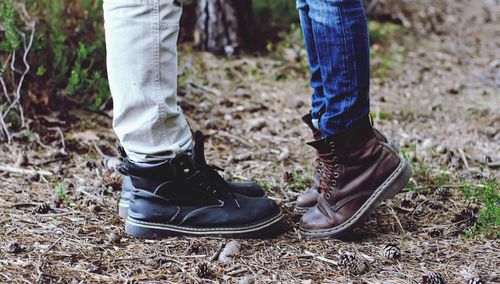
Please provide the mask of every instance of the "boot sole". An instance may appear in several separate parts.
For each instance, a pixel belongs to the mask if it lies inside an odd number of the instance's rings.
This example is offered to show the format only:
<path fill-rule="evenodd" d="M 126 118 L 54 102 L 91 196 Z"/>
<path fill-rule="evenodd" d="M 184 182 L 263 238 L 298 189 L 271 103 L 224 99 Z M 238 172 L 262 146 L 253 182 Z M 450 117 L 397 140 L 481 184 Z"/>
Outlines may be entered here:
<path fill-rule="evenodd" d="M 412 170 L 408 163 L 405 159 L 401 158 L 401 162 L 396 169 L 386 180 L 383 184 L 376 189 L 374 193 L 353 216 L 343 223 L 333 228 L 322 230 L 306 230 L 301 228 L 301 234 L 309 238 L 319 238 L 340 237 L 344 236 L 360 225 L 368 215 L 383 200 L 392 198 L 403 190 L 412 175 Z"/>
<path fill-rule="evenodd" d="M 129 235 L 140 238 L 151 239 L 167 238 L 177 236 L 211 236 L 229 238 L 263 238 L 270 237 L 282 232 L 283 226 L 283 214 L 280 210 L 279 214 L 262 221 L 249 225 L 238 227 L 216 228 L 200 228 L 185 226 L 174 225 L 154 223 L 140 221 L 128 216 L 125 223 L 125 230 Z"/>
<path fill-rule="evenodd" d="M 297 205 L 294 209 L 294 212 L 298 214 L 304 214 L 311 208 L 313 207 L 297 207 Z"/>

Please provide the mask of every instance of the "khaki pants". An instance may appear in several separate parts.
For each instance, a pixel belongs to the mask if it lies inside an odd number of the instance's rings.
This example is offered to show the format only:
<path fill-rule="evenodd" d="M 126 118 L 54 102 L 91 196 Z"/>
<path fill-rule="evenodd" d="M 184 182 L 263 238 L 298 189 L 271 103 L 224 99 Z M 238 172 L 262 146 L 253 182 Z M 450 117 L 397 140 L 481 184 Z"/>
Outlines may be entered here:
<path fill-rule="evenodd" d="M 190 149 L 192 145 L 192 139 L 191 132 L 181 109 L 177 104 L 177 42 L 180 17 L 182 13 L 182 8 L 178 1 L 170 0 L 104 0 L 104 12 L 107 55 L 107 65 L 109 82 L 114 104 L 113 128 L 130 159 L 136 162 L 151 162 L 169 158 L 180 152 Z"/>

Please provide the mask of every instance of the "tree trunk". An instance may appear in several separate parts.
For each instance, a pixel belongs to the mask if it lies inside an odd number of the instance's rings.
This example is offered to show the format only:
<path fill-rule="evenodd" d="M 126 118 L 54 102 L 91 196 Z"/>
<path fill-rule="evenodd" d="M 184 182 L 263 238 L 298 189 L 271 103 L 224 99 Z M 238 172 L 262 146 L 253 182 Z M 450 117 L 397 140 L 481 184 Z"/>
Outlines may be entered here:
<path fill-rule="evenodd" d="M 251 19 L 251 0 L 198 0 L 196 8 L 197 20 L 195 32 L 195 44 L 201 50 L 217 53 L 224 53 L 230 55 L 234 53 L 236 49 L 240 48 L 242 43 L 245 44 L 248 40 L 249 34 L 248 29 Z"/>

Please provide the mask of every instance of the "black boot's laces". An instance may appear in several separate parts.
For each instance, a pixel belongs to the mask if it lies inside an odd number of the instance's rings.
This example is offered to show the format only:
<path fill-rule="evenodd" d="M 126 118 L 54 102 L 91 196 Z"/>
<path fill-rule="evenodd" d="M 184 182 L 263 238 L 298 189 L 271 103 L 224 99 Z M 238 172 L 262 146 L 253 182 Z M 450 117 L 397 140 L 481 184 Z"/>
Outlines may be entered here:
<path fill-rule="evenodd" d="M 234 190 L 227 182 L 219 173 L 219 171 L 224 173 L 224 169 L 214 165 L 208 165 L 208 164 L 203 167 L 202 172 L 202 176 L 208 180 L 210 184 L 209 186 L 213 186 L 214 192 L 230 193 L 239 209 L 241 208 L 236 196 Z"/>

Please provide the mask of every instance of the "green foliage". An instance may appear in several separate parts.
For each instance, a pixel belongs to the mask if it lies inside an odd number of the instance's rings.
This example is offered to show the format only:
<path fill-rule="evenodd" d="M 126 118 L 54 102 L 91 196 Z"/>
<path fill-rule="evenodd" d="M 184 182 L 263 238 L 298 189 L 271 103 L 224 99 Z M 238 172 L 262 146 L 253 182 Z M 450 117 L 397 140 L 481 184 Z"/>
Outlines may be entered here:
<path fill-rule="evenodd" d="M 473 228 L 468 234 L 468 236 L 473 237 L 482 234 L 487 237 L 495 238 L 495 239 L 500 237 L 500 185 L 498 181 L 493 181 L 485 184 L 473 185 L 466 185 L 461 188 L 462 194 L 469 200 L 480 205 L 481 207 L 478 214 L 478 219 Z"/>
<path fill-rule="evenodd" d="M 65 202 L 69 201 L 68 195 L 67 195 L 65 191 L 65 186 L 61 183 L 57 183 L 55 187 L 55 190 L 58 196 L 61 201 Z"/>
<path fill-rule="evenodd" d="M 0 33 L 0 51 L 12 52 L 20 47 L 21 43 L 21 38 L 17 31 L 16 22 L 17 15 L 11 0 L 6 0 L 0 4 L 0 24 L 2 24 L 4 30 L 3 37 Z"/>
<path fill-rule="evenodd" d="M 56 94 L 58 97 L 50 97 L 48 101 L 54 103 L 62 96 L 69 95 L 76 101 L 91 109 L 97 109 L 108 99 L 109 93 L 105 70 L 105 47 L 102 8 L 102 0 L 18 0 L 17 2 L 25 5 L 28 13 L 37 23 L 33 47 L 28 61 L 34 71 L 33 76 L 27 79 L 28 88 L 36 89 L 35 96 L 43 96 L 41 89 L 43 89 L 45 94 Z M 0 20 L 6 28 L 5 36 L 0 38 L 0 51 L 12 51 L 21 49 L 21 40 L 17 32 L 24 23 L 15 20 L 17 11 L 10 0 L 0 3 Z"/>
<path fill-rule="evenodd" d="M 389 22 L 383 22 L 385 23 L 374 21 L 369 21 L 368 26 L 370 41 L 373 43 L 384 43 L 388 41 L 392 38 L 402 33 L 403 27 L 399 25 Z"/>
<path fill-rule="evenodd" d="M 310 179 L 304 176 L 304 172 L 296 170 L 292 172 L 291 173 L 289 183 L 290 188 L 295 191 L 302 191 L 312 186 L 314 182 Z"/>
<path fill-rule="evenodd" d="M 253 33 L 258 36 L 257 41 L 268 41 L 266 42 L 260 42 L 258 46 L 267 47 L 269 52 L 269 43 L 275 43 L 288 38 L 288 33 L 292 25 L 297 25 L 299 22 L 299 18 L 298 13 L 295 7 L 295 1 L 283 0 L 253 0 L 252 2 L 254 30 Z"/>

